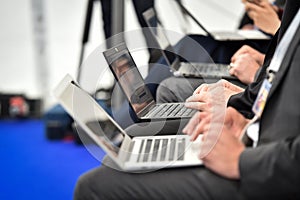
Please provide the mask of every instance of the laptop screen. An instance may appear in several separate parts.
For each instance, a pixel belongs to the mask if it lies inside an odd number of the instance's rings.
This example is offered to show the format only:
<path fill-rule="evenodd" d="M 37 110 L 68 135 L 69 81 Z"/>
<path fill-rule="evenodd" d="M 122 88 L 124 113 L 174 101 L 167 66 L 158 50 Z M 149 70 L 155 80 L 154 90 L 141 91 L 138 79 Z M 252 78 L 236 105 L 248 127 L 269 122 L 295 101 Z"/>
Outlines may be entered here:
<path fill-rule="evenodd" d="M 124 92 L 127 98 L 130 103 L 136 114 L 138 114 L 151 103 L 155 101 L 150 91 L 144 82 L 144 80 L 139 71 L 135 63 L 134 62 L 132 57 L 124 43 L 123 43 L 113 48 L 108 50 L 103 53 L 109 65 L 109 66 L 120 86 Z"/>
<path fill-rule="evenodd" d="M 67 77 L 64 79 L 65 83 L 60 83 L 55 91 L 54 91 L 57 98 L 61 104 L 64 108 L 84 130 L 89 129 L 83 134 L 88 134 L 93 140 L 103 148 L 104 148 L 113 156 L 117 157 L 119 153 L 119 150 L 124 140 L 125 136 L 123 131 L 113 120 L 99 104 L 85 91 L 72 81 L 66 79 Z M 80 129 L 78 129 L 79 135 L 83 140 L 85 135 L 81 135 Z M 90 149 L 93 146 L 90 140 L 88 140 Z M 61 91 L 63 92 L 56 92 Z"/>
<path fill-rule="evenodd" d="M 176 70 L 177 70 L 179 59 L 174 52 L 175 52 L 164 31 L 164 29 L 161 24 L 158 20 L 157 16 L 153 8 L 151 8 L 149 9 L 143 13 L 143 15 L 147 24 L 148 25 L 151 32 L 157 41 L 163 54 L 169 65 L 176 68 Z"/>
<path fill-rule="evenodd" d="M 116 126 L 110 121 L 109 120 L 105 121 L 99 121 L 90 121 L 86 122 L 86 126 L 96 135 L 98 136 L 102 143 L 108 149 L 112 152 L 113 152 L 115 156 L 117 156 L 119 152 L 119 150 L 123 142 L 124 138 L 124 134 L 119 130 L 117 126 Z"/>

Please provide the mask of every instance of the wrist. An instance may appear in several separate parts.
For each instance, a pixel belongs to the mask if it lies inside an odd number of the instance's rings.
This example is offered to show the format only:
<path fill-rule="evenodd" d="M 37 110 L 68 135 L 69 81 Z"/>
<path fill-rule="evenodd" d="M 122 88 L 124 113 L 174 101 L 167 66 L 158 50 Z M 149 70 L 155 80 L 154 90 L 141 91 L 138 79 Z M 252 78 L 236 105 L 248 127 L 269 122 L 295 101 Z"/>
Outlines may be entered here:
<path fill-rule="evenodd" d="M 258 57 L 257 64 L 258 62 L 259 67 L 262 66 L 265 58 L 265 54 L 260 53 Z"/>
<path fill-rule="evenodd" d="M 273 24 L 269 29 L 270 30 L 265 31 L 268 33 L 272 35 L 275 35 L 281 24 L 281 21 L 278 19 L 276 19 Z"/>

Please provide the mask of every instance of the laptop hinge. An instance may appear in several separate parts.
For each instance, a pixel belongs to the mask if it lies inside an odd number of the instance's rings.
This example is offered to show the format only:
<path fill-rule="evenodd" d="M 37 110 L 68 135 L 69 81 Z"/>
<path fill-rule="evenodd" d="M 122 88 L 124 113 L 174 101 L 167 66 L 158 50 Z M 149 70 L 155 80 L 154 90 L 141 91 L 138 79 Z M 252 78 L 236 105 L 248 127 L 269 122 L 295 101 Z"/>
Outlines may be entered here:
<path fill-rule="evenodd" d="M 139 112 L 138 111 L 138 115 L 139 119 L 141 116 L 145 116 L 145 114 L 147 114 L 156 104 L 154 100 L 153 99 L 150 103 Z"/>

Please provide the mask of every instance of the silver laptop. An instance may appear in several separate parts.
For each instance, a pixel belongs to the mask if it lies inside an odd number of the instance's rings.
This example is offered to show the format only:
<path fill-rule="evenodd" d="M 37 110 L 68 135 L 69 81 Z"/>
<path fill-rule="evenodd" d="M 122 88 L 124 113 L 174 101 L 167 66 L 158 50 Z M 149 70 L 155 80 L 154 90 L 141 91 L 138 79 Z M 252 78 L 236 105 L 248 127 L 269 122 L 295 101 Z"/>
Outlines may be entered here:
<path fill-rule="evenodd" d="M 101 147 L 114 162 L 122 169 L 126 171 L 149 169 L 157 169 L 165 167 L 177 167 L 201 165 L 202 161 L 198 159 L 199 150 L 201 143 L 201 138 L 195 142 L 190 142 L 189 136 L 185 135 L 150 136 L 136 137 L 131 138 L 126 133 L 105 111 L 89 94 L 79 87 L 77 83 L 67 74 L 54 90 L 54 95 L 63 107 L 74 119 L 89 137 L 95 142 L 97 146 Z M 104 121 L 106 123 L 100 123 Z"/>
<path fill-rule="evenodd" d="M 160 47 L 160 49 L 163 55 L 175 76 L 180 76 L 198 78 L 196 77 L 203 78 L 210 78 L 219 79 L 223 78 L 228 79 L 232 79 L 236 80 L 237 78 L 234 76 L 230 75 L 228 66 L 227 64 L 205 63 L 195 63 L 181 62 L 178 55 L 174 53 L 175 51 L 164 32 L 163 28 L 158 20 L 155 12 L 153 8 L 150 8 L 142 14 L 153 36 L 156 40 L 156 42 Z"/>
<path fill-rule="evenodd" d="M 138 118 L 142 120 L 151 120 L 174 119 L 178 119 L 191 118 L 196 111 L 192 109 L 186 108 L 183 103 L 166 103 L 160 104 L 156 103 L 149 89 L 145 83 L 143 78 L 140 73 L 125 43 L 122 43 L 114 47 L 103 52 L 103 54 L 109 66 L 109 67 L 118 83 L 124 92 L 130 104 Z"/>
<path fill-rule="evenodd" d="M 209 31 L 205 28 L 203 24 L 199 23 L 201 22 L 195 18 L 192 13 L 188 11 L 184 5 L 178 0 L 176 0 L 177 4 L 178 4 L 182 11 L 192 18 L 193 21 L 210 37 L 216 40 L 221 41 L 231 41 L 250 40 L 269 40 L 270 38 L 271 37 L 267 35 L 258 30 L 246 30 L 226 31 Z"/>

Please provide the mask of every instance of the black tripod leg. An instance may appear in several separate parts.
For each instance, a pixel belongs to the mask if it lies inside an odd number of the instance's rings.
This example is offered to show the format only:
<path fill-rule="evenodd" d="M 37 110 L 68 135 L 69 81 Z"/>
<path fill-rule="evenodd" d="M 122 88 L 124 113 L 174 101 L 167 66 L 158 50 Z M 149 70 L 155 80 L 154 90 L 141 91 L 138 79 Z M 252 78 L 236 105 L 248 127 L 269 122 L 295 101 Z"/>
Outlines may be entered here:
<path fill-rule="evenodd" d="M 83 60 L 85 46 L 88 41 L 89 34 L 91 23 L 92 14 L 93 10 L 93 6 L 94 0 L 88 0 L 86 15 L 84 28 L 83 33 L 81 48 L 80 56 L 79 61 L 77 75 L 77 82 L 80 83 L 81 69 L 81 67 Z"/>

